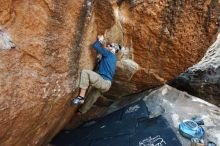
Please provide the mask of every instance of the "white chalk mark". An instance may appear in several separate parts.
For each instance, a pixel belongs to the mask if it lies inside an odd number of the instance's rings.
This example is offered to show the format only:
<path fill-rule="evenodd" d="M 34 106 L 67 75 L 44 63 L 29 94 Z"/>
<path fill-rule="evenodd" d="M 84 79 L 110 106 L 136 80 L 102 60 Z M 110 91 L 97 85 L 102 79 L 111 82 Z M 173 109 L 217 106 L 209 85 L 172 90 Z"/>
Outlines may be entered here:
<path fill-rule="evenodd" d="M 139 146 L 162 146 L 166 145 L 166 143 L 163 138 L 160 137 L 160 135 L 155 136 L 157 137 L 151 138 L 151 136 L 145 139 L 140 141 L 139 144 Z"/>
<path fill-rule="evenodd" d="M 10 37 L 4 32 L 1 30 L 0 31 L 0 50 L 6 50 L 11 49 L 15 47 L 15 45 L 12 41 Z"/>
<path fill-rule="evenodd" d="M 130 113 L 136 112 L 140 107 L 139 105 L 134 105 L 136 106 L 132 106 L 128 108 L 125 112 L 125 114 L 129 114 Z"/>

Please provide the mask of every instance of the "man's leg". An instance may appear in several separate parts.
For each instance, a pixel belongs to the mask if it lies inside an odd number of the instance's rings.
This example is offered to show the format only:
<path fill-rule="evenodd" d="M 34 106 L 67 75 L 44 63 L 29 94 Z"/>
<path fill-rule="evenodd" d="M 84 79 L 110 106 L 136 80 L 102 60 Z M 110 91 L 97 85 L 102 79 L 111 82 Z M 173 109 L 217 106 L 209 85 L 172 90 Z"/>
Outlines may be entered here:
<path fill-rule="evenodd" d="M 79 85 L 80 89 L 84 89 L 81 91 L 80 90 L 80 94 L 83 94 L 84 93 L 85 95 L 87 88 L 88 90 L 88 88 L 90 84 L 89 85 L 90 81 L 89 71 L 90 72 L 89 70 L 83 70 L 81 71 L 80 80 L 80 84 Z M 83 93 L 81 93 L 82 91 Z"/>
<path fill-rule="evenodd" d="M 105 92 L 110 89 L 111 83 L 112 82 L 103 79 L 99 74 L 90 70 L 82 70 L 81 74 L 80 85 L 79 85 L 81 90 L 80 92 L 80 96 L 76 97 L 79 98 L 80 98 L 82 102 L 79 103 L 82 103 L 84 102 L 84 98 L 86 91 L 90 84 L 93 88 L 94 88 L 89 95 L 88 100 L 86 100 L 87 104 L 86 102 L 85 106 L 83 104 L 83 108 L 82 108 L 84 113 L 90 109 L 91 107 L 101 94 L 101 92 Z M 78 101 L 76 102 L 73 101 L 74 104 L 79 102 Z M 83 96 L 83 101 L 82 99 Z M 85 108 L 85 111 L 84 109 Z"/>
<path fill-rule="evenodd" d="M 85 113 L 89 110 L 90 110 L 93 105 L 101 95 L 102 92 L 104 92 L 108 91 L 111 85 L 111 82 L 109 81 L 104 80 L 101 78 L 99 82 L 98 82 L 94 84 L 98 86 L 93 86 L 91 90 L 89 92 L 87 97 L 86 98 L 85 102 L 82 106 L 78 111 L 81 113 Z M 99 87 L 102 86 L 100 89 L 95 88 L 95 87 Z M 94 85 L 93 83 L 92 85 Z M 99 85 L 100 84 L 102 85 Z"/>
<path fill-rule="evenodd" d="M 85 97 L 86 91 L 88 90 L 84 89 L 80 89 L 80 91 L 79 96 L 84 97 Z"/>
<path fill-rule="evenodd" d="M 85 96 L 87 89 L 89 86 L 89 81 L 90 83 L 89 78 L 89 76 L 87 72 L 87 70 L 83 70 L 81 71 L 80 80 L 80 86 L 79 84 L 80 90 L 79 95 L 75 98 L 71 100 L 71 104 L 74 105 L 80 104 L 84 103 Z"/>
<path fill-rule="evenodd" d="M 93 87 L 98 89 L 103 92 L 107 91 L 110 87 L 111 86 L 111 82 L 103 79 L 102 76 L 95 72 L 90 70 L 83 70 L 81 76 L 80 88 L 83 89 L 87 89 L 89 86 L 90 85 Z"/>
<path fill-rule="evenodd" d="M 90 92 L 89 92 L 87 97 L 86 98 L 85 102 L 79 110 L 79 112 L 84 113 L 86 113 L 90 108 L 91 110 L 91 108 L 93 105 L 101 95 L 101 92 L 97 89 L 96 88 L 92 88 Z"/>

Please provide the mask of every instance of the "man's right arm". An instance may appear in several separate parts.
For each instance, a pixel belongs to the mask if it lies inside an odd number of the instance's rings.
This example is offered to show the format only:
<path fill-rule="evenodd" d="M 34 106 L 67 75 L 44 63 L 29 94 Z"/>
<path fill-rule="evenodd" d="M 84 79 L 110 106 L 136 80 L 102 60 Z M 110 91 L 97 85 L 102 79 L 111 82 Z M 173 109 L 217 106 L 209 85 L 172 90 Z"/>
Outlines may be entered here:
<path fill-rule="evenodd" d="M 96 51 L 104 56 L 107 56 L 109 52 L 107 49 L 103 48 L 101 43 L 98 39 L 92 46 Z"/>

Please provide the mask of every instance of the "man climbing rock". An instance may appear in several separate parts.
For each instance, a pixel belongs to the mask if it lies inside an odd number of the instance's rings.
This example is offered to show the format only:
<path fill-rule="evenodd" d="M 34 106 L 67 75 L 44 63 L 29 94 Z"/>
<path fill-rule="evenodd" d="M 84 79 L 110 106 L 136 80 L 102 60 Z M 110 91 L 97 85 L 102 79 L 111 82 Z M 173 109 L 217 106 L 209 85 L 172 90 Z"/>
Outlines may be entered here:
<path fill-rule="evenodd" d="M 115 53 L 119 52 L 120 46 L 113 44 L 107 45 L 106 49 L 102 47 L 102 44 L 104 40 L 104 36 L 102 35 L 103 36 L 98 36 L 98 37 L 97 41 L 93 44 L 93 47 L 97 52 L 98 53 L 102 55 L 102 57 L 99 63 L 98 71 L 97 73 L 93 71 L 89 70 L 82 70 L 81 73 L 80 81 L 79 88 L 80 86 L 80 91 L 79 95 L 75 98 L 71 100 L 71 104 L 74 105 L 83 104 L 81 108 L 78 110 L 78 114 L 86 113 L 92 106 L 96 101 L 101 94 L 102 93 L 106 92 L 110 89 L 111 85 L 111 82 L 115 73 L 115 68 L 117 59 Z M 86 92 L 90 85 L 92 87 L 91 91 L 88 94 L 87 98 L 85 98 Z"/>

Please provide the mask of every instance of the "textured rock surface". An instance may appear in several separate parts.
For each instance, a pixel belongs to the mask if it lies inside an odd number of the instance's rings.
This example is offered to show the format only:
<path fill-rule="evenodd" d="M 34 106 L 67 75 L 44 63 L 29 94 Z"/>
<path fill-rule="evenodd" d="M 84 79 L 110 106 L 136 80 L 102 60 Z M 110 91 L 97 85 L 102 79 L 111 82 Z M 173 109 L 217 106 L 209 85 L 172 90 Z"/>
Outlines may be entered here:
<path fill-rule="evenodd" d="M 173 81 L 172 81 L 171 85 L 172 85 L 178 88 L 178 89 L 186 91 L 193 95 L 197 96 L 215 104 L 219 106 L 220 106 L 220 34 L 219 34 L 215 43 L 210 47 L 209 48 L 204 57 L 196 64 L 188 69 Z"/>
<path fill-rule="evenodd" d="M 16 45 L 16 48 L 0 50 L 0 130 L 0 146 L 9 146 L 42 145 L 46 142 L 69 121 L 75 109 L 69 107 L 69 100 L 76 89 L 79 65 L 78 61 L 80 52 L 79 47 L 81 40 L 81 35 L 86 18 L 85 13 L 86 8 L 83 0 L 71 1 L 30 1 L 22 0 L 23 1 L 0 0 L 0 22 L 2 31 L 8 35 Z"/>
<path fill-rule="evenodd" d="M 124 44 L 126 49 L 124 55 L 118 56 L 122 59 L 118 64 L 116 77 L 111 90 L 108 94 L 110 96 L 117 96 L 132 93 L 143 89 L 160 85 L 174 77 L 201 58 L 216 32 L 219 24 L 218 14 L 219 2 L 215 0 L 210 0 L 186 2 L 181 0 L 175 1 L 161 1 L 157 0 L 153 1 L 123 1 L 119 2 L 108 0 L 96 0 L 92 1 L 88 0 L 45 0 L 41 1 L 37 0 L 22 0 L 18 1 L 10 0 L 0 0 L 0 46 L 0 138 L 0 145 L 7 146 L 43 145 L 49 141 L 70 119 L 76 107 L 69 107 L 69 99 L 76 94 L 78 82 L 78 74 L 81 68 L 93 69 L 95 59 L 95 52 L 89 49 L 92 42 L 95 41 L 97 34 L 105 34 L 108 41 Z"/>
<path fill-rule="evenodd" d="M 220 9 L 219 5 L 219 1 L 214 0 L 192 1 L 176 0 L 178 1 L 142 0 L 133 0 L 125 1 L 121 0 L 119 6 L 114 9 L 116 24 L 119 28 L 122 27 L 123 38 L 114 41 L 124 44 L 127 49 L 127 54 L 123 56 L 128 60 L 132 61 L 135 63 L 120 62 L 117 69 L 117 74 L 113 85 L 109 95 L 120 95 L 143 89 L 154 87 L 162 84 L 172 79 L 185 70 L 192 64 L 198 61 L 204 54 L 217 31 L 219 24 L 219 13 Z M 114 30 L 110 30 L 114 34 Z M 137 68 L 134 64 L 138 64 Z"/>

